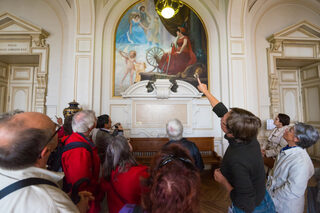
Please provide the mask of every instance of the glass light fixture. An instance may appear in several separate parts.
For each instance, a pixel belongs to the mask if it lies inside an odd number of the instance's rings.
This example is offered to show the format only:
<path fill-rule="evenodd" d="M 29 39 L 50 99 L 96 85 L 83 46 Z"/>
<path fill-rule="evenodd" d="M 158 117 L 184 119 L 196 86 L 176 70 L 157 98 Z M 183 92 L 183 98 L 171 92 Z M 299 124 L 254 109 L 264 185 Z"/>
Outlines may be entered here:
<path fill-rule="evenodd" d="M 170 19 L 171 18 L 178 13 L 179 9 L 184 5 L 178 0 L 158 0 L 155 6 L 157 13 L 161 16 L 166 19 Z"/>
<path fill-rule="evenodd" d="M 172 17 L 173 17 L 175 12 L 173 8 L 169 7 L 165 7 L 161 12 L 161 14 L 164 18 L 168 19 Z"/>

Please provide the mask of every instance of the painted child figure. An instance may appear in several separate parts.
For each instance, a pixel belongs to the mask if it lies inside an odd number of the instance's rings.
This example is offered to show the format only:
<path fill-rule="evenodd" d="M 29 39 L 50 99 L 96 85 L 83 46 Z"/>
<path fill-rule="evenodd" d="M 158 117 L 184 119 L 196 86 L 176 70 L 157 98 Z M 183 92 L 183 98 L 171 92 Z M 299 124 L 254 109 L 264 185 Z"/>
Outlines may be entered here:
<path fill-rule="evenodd" d="M 135 66 L 136 76 L 134 82 L 135 83 L 139 82 L 140 80 L 141 82 L 141 77 L 140 73 L 143 72 L 145 72 L 146 66 L 147 65 L 143 62 L 136 62 Z"/>
<path fill-rule="evenodd" d="M 126 72 L 123 78 L 122 77 L 121 85 L 121 87 L 127 75 L 130 73 L 130 85 L 134 84 L 133 83 L 133 77 L 135 70 L 136 58 L 136 51 L 133 51 L 133 50 L 129 52 L 129 54 L 126 53 L 122 51 L 119 51 L 120 55 L 125 59 L 126 65 Z"/>

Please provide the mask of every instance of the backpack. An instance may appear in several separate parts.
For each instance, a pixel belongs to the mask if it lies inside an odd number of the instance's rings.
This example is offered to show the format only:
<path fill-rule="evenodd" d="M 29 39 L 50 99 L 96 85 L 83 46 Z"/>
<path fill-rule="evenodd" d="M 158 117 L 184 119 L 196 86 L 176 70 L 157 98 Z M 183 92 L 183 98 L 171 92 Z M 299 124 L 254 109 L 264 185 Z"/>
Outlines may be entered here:
<path fill-rule="evenodd" d="M 87 149 L 90 153 L 93 160 L 93 154 L 91 146 L 84 142 L 73 142 L 66 145 L 65 146 L 65 142 L 69 139 L 70 136 L 66 138 L 67 139 L 63 142 L 61 142 L 59 141 L 57 146 L 55 150 L 50 154 L 47 164 L 48 165 L 47 169 L 51 171 L 60 172 L 62 172 L 63 171 L 62 166 L 62 155 L 63 153 L 72 149 L 79 148 L 83 148 Z"/>
<path fill-rule="evenodd" d="M 47 169 L 52 171 L 61 172 L 63 171 L 62 164 L 62 156 L 64 152 L 74 149 L 79 148 L 84 148 L 88 151 L 90 152 L 92 160 L 93 165 L 94 165 L 93 158 L 93 154 L 92 147 L 88 144 L 84 142 L 72 142 L 66 145 L 65 146 L 65 142 L 68 140 L 70 136 L 68 136 L 63 142 L 59 142 L 57 147 L 50 155 L 47 163 L 48 167 Z M 72 200 L 76 205 L 80 200 L 80 198 L 78 194 L 79 188 L 82 184 L 87 183 L 89 186 L 90 180 L 87 178 L 82 178 L 80 179 L 72 185 L 67 183 L 65 177 L 63 179 L 63 185 L 62 190 L 68 193 L 72 190 L 71 196 L 70 196 Z"/>

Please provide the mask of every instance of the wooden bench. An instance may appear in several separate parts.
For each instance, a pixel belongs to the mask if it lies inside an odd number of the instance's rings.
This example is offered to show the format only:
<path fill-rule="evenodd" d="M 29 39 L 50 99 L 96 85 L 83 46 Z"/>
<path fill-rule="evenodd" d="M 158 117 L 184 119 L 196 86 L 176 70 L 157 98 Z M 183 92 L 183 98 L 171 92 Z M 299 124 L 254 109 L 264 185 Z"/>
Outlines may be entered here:
<path fill-rule="evenodd" d="M 161 149 L 163 145 L 167 143 L 170 140 L 167 138 L 131 138 L 130 141 L 133 148 L 133 154 L 137 161 L 141 164 L 146 165 L 150 165 L 152 157 Z M 214 137 L 196 137 L 192 138 L 186 138 L 195 143 L 199 150 L 201 154 L 204 164 L 216 166 L 220 164 L 221 157 L 217 155 L 217 154 L 214 150 Z"/>

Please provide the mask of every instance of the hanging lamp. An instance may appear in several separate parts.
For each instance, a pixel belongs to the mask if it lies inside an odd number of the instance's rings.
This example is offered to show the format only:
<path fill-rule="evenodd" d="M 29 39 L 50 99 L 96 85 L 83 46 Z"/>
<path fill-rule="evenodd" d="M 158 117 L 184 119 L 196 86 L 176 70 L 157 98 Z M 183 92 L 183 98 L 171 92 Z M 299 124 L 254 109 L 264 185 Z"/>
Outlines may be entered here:
<path fill-rule="evenodd" d="M 166 19 L 170 19 L 171 18 L 179 12 L 179 9 L 184 5 L 178 0 L 158 0 L 155 6 L 157 13 L 161 16 Z"/>

